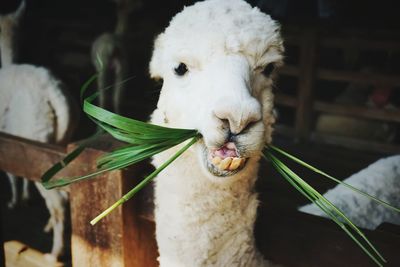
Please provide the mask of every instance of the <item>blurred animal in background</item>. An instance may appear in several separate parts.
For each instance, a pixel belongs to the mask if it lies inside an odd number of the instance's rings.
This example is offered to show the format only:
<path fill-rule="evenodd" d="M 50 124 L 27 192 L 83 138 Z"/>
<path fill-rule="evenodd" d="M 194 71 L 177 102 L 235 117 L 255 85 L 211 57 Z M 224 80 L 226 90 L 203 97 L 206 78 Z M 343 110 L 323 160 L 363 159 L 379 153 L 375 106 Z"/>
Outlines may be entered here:
<path fill-rule="evenodd" d="M 99 96 L 99 105 L 102 107 L 115 112 L 121 115 L 121 108 L 123 96 L 123 92 L 125 88 L 124 80 L 126 77 L 127 68 L 126 49 L 124 43 L 128 25 L 129 14 L 134 10 L 141 7 L 142 2 L 138 0 L 113 0 L 116 4 L 117 21 L 115 29 L 113 33 L 104 33 L 95 39 L 93 43 L 91 52 L 92 62 L 95 67 L 98 74 L 97 87 L 100 93 Z M 109 90 L 105 89 L 111 86 Z"/>
<path fill-rule="evenodd" d="M 400 207 L 400 155 L 381 159 L 343 181 L 347 183 L 396 207 Z M 339 185 L 334 188 L 326 192 L 324 196 L 340 209 L 358 226 L 364 228 L 373 230 L 381 224 L 385 222 L 400 225 L 400 214 L 383 206 L 373 201 L 366 197 L 356 193 L 342 185 Z M 303 212 L 319 216 L 326 217 L 325 213 L 313 203 L 302 207 L 299 210 Z"/>
<path fill-rule="evenodd" d="M 18 30 L 18 25 L 26 7 L 25 1 L 21 1 L 20 5 L 6 14 L 0 14 L 0 44 L 1 62 L 2 66 L 0 70 L 0 131 L 24 138 L 46 143 L 61 144 L 68 142 L 77 123 L 77 108 L 66 92 L 61 87 L 61 83 L 51 75 L 46 68 L 25 64 L 13 64 L 16 54 L 15 50 Z M 39 182 L 34 183 L 44 199 L 50 215 L 45 231 L 53 230 L 53 243 L 50 258 L 55 259 L 63 252 L 64 217 L 66 201 L 68 197 L 66 192 L 58 190 L 45 190 Z M 8 173 L 12 188 L 12 199 L 9 204 L 10 208 L 16 205 L 17 198 L 15 176 Z M 28 197 L 28 188 L 25 184 L 23 198 Z"/>

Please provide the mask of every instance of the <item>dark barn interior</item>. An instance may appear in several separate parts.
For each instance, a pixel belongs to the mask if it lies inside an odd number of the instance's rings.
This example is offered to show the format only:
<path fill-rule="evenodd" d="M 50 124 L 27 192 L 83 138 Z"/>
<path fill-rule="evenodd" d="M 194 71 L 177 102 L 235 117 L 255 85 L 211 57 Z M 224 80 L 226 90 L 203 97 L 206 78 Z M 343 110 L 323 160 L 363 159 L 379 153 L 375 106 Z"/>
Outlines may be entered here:
<path fill-rule="evenodd" d="M 290 0 L 248 0 L 280 22 L 285 46 L 285 65 L 279 69 L 274 88 L 277 119 L 274 134 L 274 144 L 340 179 L 345 179 L 376 161 L 400 153 L 400 23 L 394 1 Z M 112 0 L 59 1 L 43 0 L 26 0 L 27 7 L 19 28 L 15 63 L 43 66 L 62 82 L 75 101 L 80 104 L 80 88 L 96 71 L 91 55 L 92 43 L 103 33 L 118 31 L 118 23 L 125 23 L 118 40 L 125 63 L 123 91 L 121 113 L 126 116 L 146 121 L 155 106 L 162 83 L 149 79 L 148 66 L 155 37 L 167 26 L 171 17 L 182 9 L 197 1 L 126 1 L 131 6 L 119 6 Z M 127 179 L 133 175 L 139 179 L 152 170 L 148 163 L 142 163 L 137 166 L 106 176 L 111 179 L 97 179 L 72 186 L 68 189 L 71 198 L 66 222 L 65 241 L 66 250 L 59 260 L 66 266 L 156 266 L 157 251 L 154 236 L 154 221 L 152 215 L 152 188 L 148 186 L 103 224 L 92 227 L 88 222 L 137 182 Z M 327 219 L 299 212 L 296 208 L 309 202 L 288 184 L 267 162 L 262 162 L 257 188 L 261 200 L 255 232 L 258 247 L 268 259 L 285 266 L 376 266 L 339 227 Z M 77 142 L 94 134 L 96 127 L 81 110 L 78 126 L 68 146 L 45 145 L 0 133 L 0 169 L 38 182 L 42 173 L 73 149 Z M 31 186 L 31 198 L 11 210 L 6 206 L 11 196 L 8 178 L 1 172 L 0 187 L 1 212 L 0 217 L 0 242 L 5 244 L 11 240 L 17 240 L 43 253 L 51 251 L 52 234 L 42 232 L 48 216 L 44 201 L 35 188 Z M 388 262 L 385 266 L 400 266 L 400 226 L 384 222 L 376 230 L 365 230 L 366 234 L 384 255 Z M 95 143 L 73 168 L 93 169 L 95 156 L 110 149 L 116 142 L 105 136 L 103 141 Z M 321 193 L 337 185 L 303 168 L 293 168 Z M 0 14 L 8 14 L 21 1 L 1 0 Z M 0 253 L 0 266 L 5 266 L 4 254 Z M 116 258 L 118 263 L 110 265 Z"/>

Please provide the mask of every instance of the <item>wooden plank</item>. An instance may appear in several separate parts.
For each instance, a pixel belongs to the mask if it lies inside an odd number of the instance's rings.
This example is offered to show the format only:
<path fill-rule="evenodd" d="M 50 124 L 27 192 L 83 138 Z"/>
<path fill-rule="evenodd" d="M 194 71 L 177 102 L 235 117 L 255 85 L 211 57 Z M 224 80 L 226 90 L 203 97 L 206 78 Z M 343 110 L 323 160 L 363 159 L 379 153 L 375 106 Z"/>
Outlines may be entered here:
<path fill-rule="evenodd" d="M 159 266 L 157 259 L 158 257 L 158 249 L 155 237 L 155 226 L 154 222 L 143 219 L 140 212 L 142 206 L 153 207 L 153 198 L 150 199 L 151 202 L 143 202 L 144 199 L 139 196 L 134 196 L 131 200 L 124 204 L 123 209 L 123 216 L 124 256 L 126 267 L 140 267 L 144 266 L 149 267 L 154 267 Z M 123 171 L 123 192 L 126 193 L 143 178 L 144 173 L 149 173 L 149 166 L 144 164 L 145 165 L 139 165 L 132 169 Z M 148 185 L 146 189 L 152 191 L 152 185 Z"/>
<path fill-rule="evenodd" d="M 65 148 L 58 146 L 41 143 L 22 138 L 17 137 L 3 133 L 0 133 L 0 169 L 4 171 L 12 173 L 18 176 L 25 177 L 34 181 L 39 181 L 42 174 L 55 163 L 61 160 L 65 155 Z"/>
<path fill-rule="evenodd" d="M 316 101 L 313 106 L 316 111 L 318 111 L 335 114 L 369 119 L 373 119 L 385 121 L 396 122 L 400 123 L 400 111 L 394 110 L 376 109 L 364 107 L 350 105 L 332 104 L 320 101 Z"/>
<path fill-rule="evenodd" d="M 311 128 L 312 112 L 312 107 L 313 95 L 316 58 L 317 54 L 316 47 L 316 32 L 311 29 L 307 29 L 304 33 L 301 46 L 300 53 L 299 77 L 298 82 L 299 86 L 298 97 L 298 103 L 296 115 L 295 130 L 297 138 L 304 141 L 308 139 Z"/>
<path fill-rule="evenodd" d="M 18 241 L 9 241 L 5 243 L 6 265 L 8 267 L 60 267 L 64 266 L 62 263 L 55 261 L 51 258 L 48 257 L 49 255 L 44 254 Z"/>
<path fill-rule="evenodd" d="M 344 71 L 324 69 L 317 69 L 317 75 L 318 79 L 321 79 L 334 81 L 355 82 L 365 84 L 381 84 L 395 86 L 400 86 L 400 78 L 398 75 L 394 75 L 375 73 L 363 73 L 351 71 Z"/>
<path fill-rule="evenodd" d="M 353 149 L 365 151 L 377 152 L 381 153 L 390 154 L 396 154 L 400 153 L 400 145 L 380 143 L 376 142 L 345 137 L 327 134 L 322 133 L 314 132 L 311 138 L 312 140 L 319 143 L 333 145 Z"/>
<path fill-rule="evenodd" d="M 70 191 L 70 199 L 72 226 L 72 244 L 71 246 L 73 266 L 119 267 L 128 266 L 136 267 L 143 266 L 157 266 L 157 250 L 154 238 L 154 225 L 143 220 L 138 217 L 134 204 L 134 200 L 132 200 L 117 209 L 93 227 L 89 223 L 92 219 L 110 206 L 132 187 L 135 181 L 132 177 L 139 175 L 134 167 L 129 170 L 121 171 L 115 171 L 102 175 L 94 180 L 86 181 L 72 185 Z M 88 150 L 80 156 L 80 162 L 92 163 L 92 166 L 87 166 L 85 172 L 89 172 L 95 169 L 95 159 L 103 153 Z M 75 163 L 73 161 L 71 168 L 79 168 L 79 162 Z M 75 146 L 69 146 L 69 151 Z"/>

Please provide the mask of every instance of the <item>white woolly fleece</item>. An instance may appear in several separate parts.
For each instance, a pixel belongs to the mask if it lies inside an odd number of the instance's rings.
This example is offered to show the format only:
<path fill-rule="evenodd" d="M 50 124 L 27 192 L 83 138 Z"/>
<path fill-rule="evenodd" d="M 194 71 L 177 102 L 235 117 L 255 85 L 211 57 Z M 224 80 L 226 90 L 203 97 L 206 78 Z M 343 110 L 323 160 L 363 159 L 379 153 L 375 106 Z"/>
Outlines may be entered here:
<path fill-rule="evenodd" d="M 398 155 L 378 160 L 366 168 L 344 180 L 347 183 L 367 193 L 393 205 L 399 208 L 400 204 L 400 155 Z M 358 226 L 364 228 L 373 230 L 383 222 L 387 222 L 400 225 L 400 214 L 381 205 L 373 201 L 368 198 L 356 193 L 342 185 L 339 185 L 334 188 L 326 192 L 324 196 L 340 209 Z M 318 207 L 313 204 L 309 204 L 298 209 L 303 212 L 319 216 L 327 217 Z"/>
<path fill-rule="evenodd" d="M 17 136 L 42 142 L 61 143 L 71 131 L 71 108 L 65 95 L 60 88 L 60 83 L 52 77 L 46 69 L 30 65 L 10 65 L 0 70 L 0 92 L 1 96 L 0 101 L 0 130 Z M 32 121 L 32 116 L 36 117 Z"/>
<path fill-rule="evenodd" d="M 271 266 L 255 248 L 253 233 L 253 228 L 258 204 L 257 195 L 253 189 L 256 180 L 261 149 L 271 139 L 273 116 L 272 76 L 266 78 L 261 71 L 269 64 L 281 65 L 283 48 L 278 25 L 270 17 L 241 0 L 212 0 L 197 3 L 186 8 L 172 19 L 169 26 L 156 40 L 150 67 L 151 77 L 163 79 L 163 84 L 157 108 L 152 115 L 152 122 L 161 125 L 199 130 L 204 138 L 187 151 L 156 178 L 155 185 L 155 205 L 156 235 L 160 256 L 159 260 L 162 267 L 199 266 Z M 226 177 L 213 176 L 207 169 L 205 153 L 211 149 L 220 147 L 226 141 L 227 127 L 233 132 L 237 132 L 237 144 L 248 159 L 245 167 L 236 174 Z M 154 156 L 153 164 L 157 167 L 178 149 L 174 148 L 166 152 Z M 188 67 L 188 72 L 180 76 L 173 71 L 182 62 Z"/>

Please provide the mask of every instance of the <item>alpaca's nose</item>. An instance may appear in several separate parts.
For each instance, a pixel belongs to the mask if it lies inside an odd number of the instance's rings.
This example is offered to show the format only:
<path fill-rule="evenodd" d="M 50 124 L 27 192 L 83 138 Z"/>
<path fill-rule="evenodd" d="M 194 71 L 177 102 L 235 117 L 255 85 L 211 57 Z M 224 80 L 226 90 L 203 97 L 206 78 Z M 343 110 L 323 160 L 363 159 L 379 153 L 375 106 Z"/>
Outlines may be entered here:
<path fill-rule="evenodd" d="M 235 103 L 230 103 L 220 104 L 214 111 L 214 115 L 220 120 L 229 124 L 229 129 L 231 133 L 235 135 L 240 134 L 243 130 L 247 129 L 250 125 L 257 122 L 261 120 L 261 107 L 259 103 L 253 98 L 246 101 Z"/>

